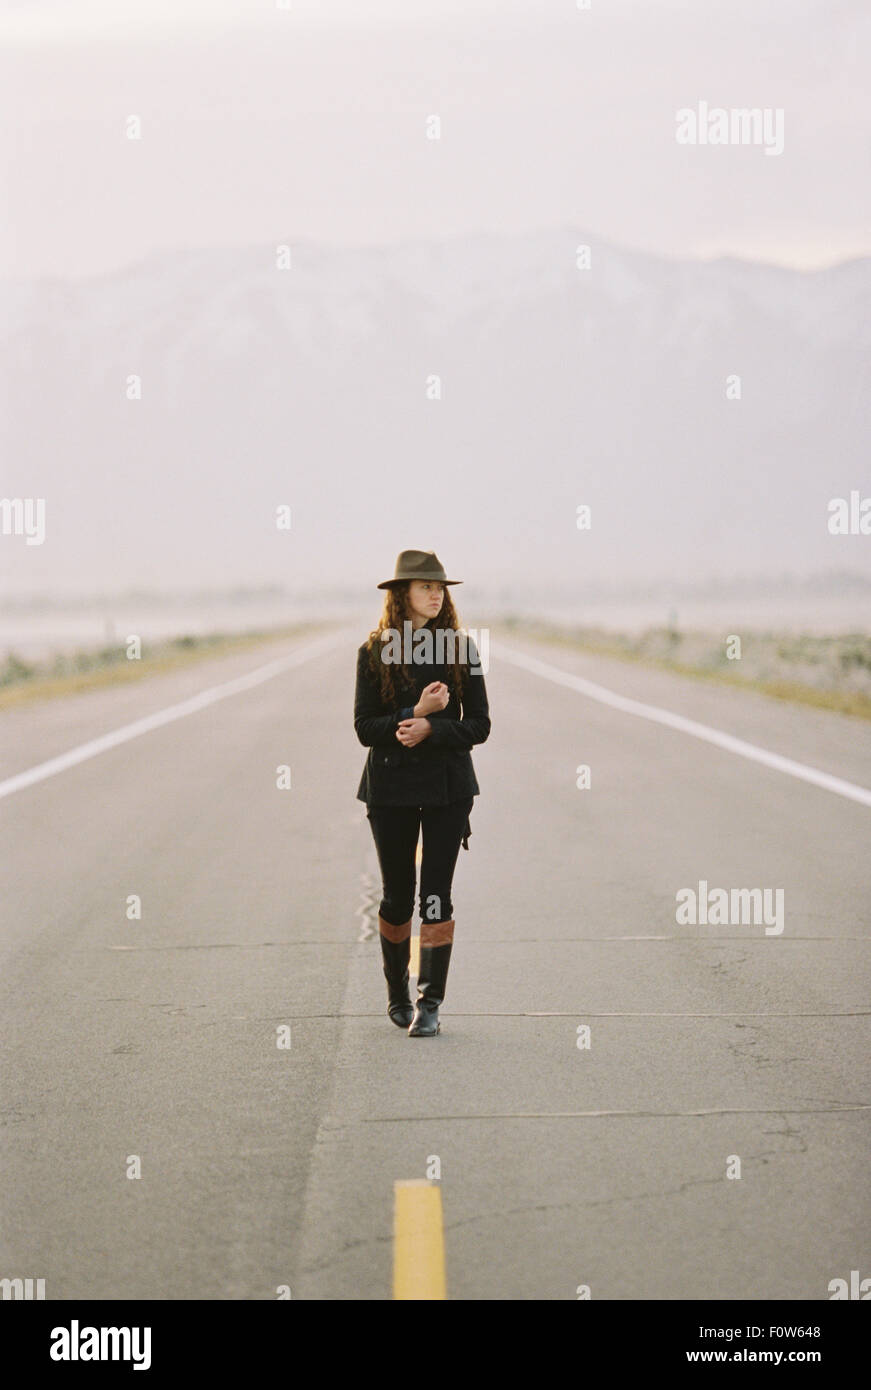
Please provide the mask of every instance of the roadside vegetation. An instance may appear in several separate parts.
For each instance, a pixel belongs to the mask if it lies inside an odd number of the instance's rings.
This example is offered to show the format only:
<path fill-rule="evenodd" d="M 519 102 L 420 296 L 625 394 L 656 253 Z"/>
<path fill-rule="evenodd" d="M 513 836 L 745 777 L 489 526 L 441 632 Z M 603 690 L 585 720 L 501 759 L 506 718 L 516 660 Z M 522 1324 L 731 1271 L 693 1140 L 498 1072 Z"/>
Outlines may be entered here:
<path fill-rule="evenodd" d="M 563 627 L 511 616 L 501 625 L 521 635 L 627 661 L 637 662 L 697 678 L 749 688 L 780 699 L 816 706 L 871 720 L 871 637 L 860 633 L 824 636 L 751 631 L 741 635 L 741 658 L 729 659 L 725 634 L 657 627 L 632 636 L 593 627 Z"/>
<path fill-rule="evenodd" d="M 32 701 L 141 679 L 150 675 L 167 672 L 203 659 L 232 653 L 301 634 L 321 624 L 301 623 L 278 628 L 237 633 L 215 633 L 204 635 L 183 635 L 159 641 L 143 641 L 141 659 L 128 659 L 126 643 L 121 642 L 70 652 L 58 652 L 48 660 L 29 662 L 10 651 L 0 666 L 0 711 Z"/>

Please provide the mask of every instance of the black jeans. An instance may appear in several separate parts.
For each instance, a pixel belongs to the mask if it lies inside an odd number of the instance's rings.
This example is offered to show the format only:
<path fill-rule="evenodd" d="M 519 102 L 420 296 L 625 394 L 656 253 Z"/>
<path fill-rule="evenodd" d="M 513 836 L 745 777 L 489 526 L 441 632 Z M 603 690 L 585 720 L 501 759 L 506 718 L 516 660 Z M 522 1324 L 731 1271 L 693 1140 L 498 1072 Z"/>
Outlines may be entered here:
<path fill-rule="evenodd" d="M 384 920 L 398 927 L 413 918 L 416 884 L 416 848 L 421 827 L 423 834 L 419 901 L 421 921 L 442 922 L 453 918 L 451 895 L 452 881 L 460 846 L 474 797 L 440 806 L 368 806 L 367 812 L 378 856 L 382 879 L 383 894 L 379 911 Z"/>

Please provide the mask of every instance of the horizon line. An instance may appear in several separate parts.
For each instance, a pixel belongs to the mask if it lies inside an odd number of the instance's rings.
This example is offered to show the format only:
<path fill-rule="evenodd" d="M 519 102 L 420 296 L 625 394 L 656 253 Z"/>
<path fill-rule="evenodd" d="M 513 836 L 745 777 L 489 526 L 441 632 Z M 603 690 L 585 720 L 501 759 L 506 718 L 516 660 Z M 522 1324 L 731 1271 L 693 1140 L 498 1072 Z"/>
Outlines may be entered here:
<path fill-rule="evenodd" d="M 272 242 L 265 239 L 199 244 L 179 243 L 156 246 L 134 258 L 100 270 L 60 273 L 53 271 L 23 276 L 0 270 L 0 283 L 21 285 L 26 284 L 85 282 L 114 277 L 145 266 L 150 262 L 175 256 L 241 252 L 262 246 L 284 245 L 314 248 L 340 253 L 382 252 L 476 241 L 531 241 L 537 238 L 560 235 L 586 237 L 593 247 L 598 245 L 621 254 L 670 265 L 698 265 L 734 264 L 742 268 L 766 269 L 794 275 L 809 276 L 842 269 L 871 259 L 871 250 L 844 255 L 840 259 L 814 264 L 802 264 L 753 256 L 740 252 L 664 252 L 631 245 L 621 240 L 597 235 L 582 227 L 549 224 L 532 230 L 508 232 L 500 229 L 479 229 L 450 234 L 405 236 L 398 239 L 345 242 L 329 238 L 306 235 Z"/>

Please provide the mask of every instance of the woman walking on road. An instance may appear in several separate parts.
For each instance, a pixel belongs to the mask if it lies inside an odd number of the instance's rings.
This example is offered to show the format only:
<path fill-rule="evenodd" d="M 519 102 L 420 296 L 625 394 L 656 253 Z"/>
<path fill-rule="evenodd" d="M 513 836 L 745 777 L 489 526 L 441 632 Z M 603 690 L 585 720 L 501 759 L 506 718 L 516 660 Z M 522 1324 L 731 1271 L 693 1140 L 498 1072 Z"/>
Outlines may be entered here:
<path fill-rule="evenodd" d="M 357 652 L 354 730 L 369 752 L 356 797 L 365 802 L 380 865 L 383 890 L 379 911 L 379 931 L 390 1019 L 414 1037 L 434 1037 L 440 1030 L 438 1007 L 443 1003 L 455 926 L 451 896 L 453 876 L 461 842 L 468 851 L 469 816 L 479 788 L 469 749 L 489 738 L 490 720 L 484 677 L 475 643 L 461 628 L 447 586 L 463 582 L 448 579 L 434 551 L 405 550 L 398 555 L 394 577 L 376 585 L 386 592 L 380 622 Z M 421 827 L 423 839 L 420 885 L 420 960 L 416 1005 L 412 1008 L 408 987 L 411 929 L 416 887 L 415 854 Z"/>

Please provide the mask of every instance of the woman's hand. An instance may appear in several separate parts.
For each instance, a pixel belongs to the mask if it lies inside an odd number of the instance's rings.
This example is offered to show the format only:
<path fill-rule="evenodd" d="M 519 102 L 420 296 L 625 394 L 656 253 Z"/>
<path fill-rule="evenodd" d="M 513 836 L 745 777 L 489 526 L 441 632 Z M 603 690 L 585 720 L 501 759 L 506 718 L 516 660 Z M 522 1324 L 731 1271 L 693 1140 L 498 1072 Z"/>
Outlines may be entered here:
<path fill-rule="evenodd" d="M 396 737 L 405 747 L 413 747 L 431 734 L 431 726 L 429 720 L 425 718 L 412 718 L 399 721 L 396 732 Z"/>
<path fill-rule="evenodd" d="M 415 713 L 417 717 L 423 717 L 433 712 L 445 709 L 449 701 L 450 693 L 446 684 L 442 682 L 434 682 L 425 687 L 418 702 L 415 707 Z"/>

